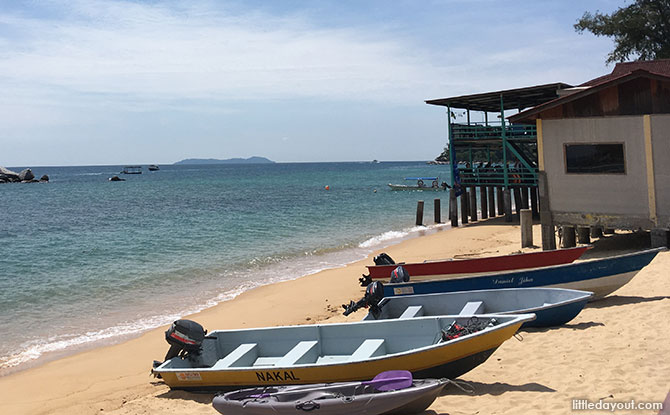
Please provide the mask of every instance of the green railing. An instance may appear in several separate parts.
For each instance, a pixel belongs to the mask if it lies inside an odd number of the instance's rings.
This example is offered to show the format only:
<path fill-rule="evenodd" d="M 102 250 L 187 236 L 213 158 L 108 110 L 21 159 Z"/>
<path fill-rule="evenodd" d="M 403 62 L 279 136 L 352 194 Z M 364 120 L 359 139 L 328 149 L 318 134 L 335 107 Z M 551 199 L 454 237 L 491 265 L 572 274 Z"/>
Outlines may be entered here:
<path fill-rule="evenodd" d="M 476 125 L 452 124 L 450 137 L 454 140 L 502 140 L 503 134 L 503 127 L 499 125 Z M 509 125 L 505 127 L 505 136 L 507 140 L 521 141 L 526 140 L 536 140 L 537 134 L 536 126 L 530 125 Z"/>
<path fill-rule="evenodd" d="M 505 173 L 502 167 L 490 168 L 463 168 L 459 167 L 460 182 L 462 187 L 481 186 L 505 186 Z M 538 169 L 534 169 L 530 170 L 526 168 L 510 168 L 508 171 L 508 181 L 510 187 L 533 187 L 537 186 L 537 175 Z"/>

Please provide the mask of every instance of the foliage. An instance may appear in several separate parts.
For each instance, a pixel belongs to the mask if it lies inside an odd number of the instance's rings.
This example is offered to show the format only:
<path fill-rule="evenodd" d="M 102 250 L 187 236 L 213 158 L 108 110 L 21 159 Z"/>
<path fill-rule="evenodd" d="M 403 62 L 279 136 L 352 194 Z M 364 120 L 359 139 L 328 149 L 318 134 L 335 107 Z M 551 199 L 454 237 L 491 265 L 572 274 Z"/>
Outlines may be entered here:
<path fill-rule="evenodd" d="M 622 62 L 634 56 L 639 60 L 649 60 L 670 58 L 670 0 L 636 0 L 632 5 L 618 9 L 610 15 L 597 12 L 593 15 L 586 11 L 574 26 L 575 30 L 580 33 L 586 30 L 597 36 L 614 37 L 615 47 L 608 55 L 607 63 Z"/>

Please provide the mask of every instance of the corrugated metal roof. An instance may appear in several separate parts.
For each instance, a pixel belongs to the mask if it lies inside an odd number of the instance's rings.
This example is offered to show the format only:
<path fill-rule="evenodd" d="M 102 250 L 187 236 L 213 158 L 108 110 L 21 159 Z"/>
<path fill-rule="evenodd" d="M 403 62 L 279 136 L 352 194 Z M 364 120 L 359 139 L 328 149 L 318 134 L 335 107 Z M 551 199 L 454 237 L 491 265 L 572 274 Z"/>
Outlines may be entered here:
<path fill-rule="evenodd" d="M 563 83 L 553 83 L 528 87 L 491 92 L 430 100 L 425 101 L 427 104 L 445 106 L 453 108 L 466 109 L 478 111 L 496 112 L 500 112 L 501 100 L 502 95 L 505 110 L 526 108 L 533 107 L 554 99 L 558 96 L 556 90 L 561 89 L 569 88 L 573 86 Z"/>

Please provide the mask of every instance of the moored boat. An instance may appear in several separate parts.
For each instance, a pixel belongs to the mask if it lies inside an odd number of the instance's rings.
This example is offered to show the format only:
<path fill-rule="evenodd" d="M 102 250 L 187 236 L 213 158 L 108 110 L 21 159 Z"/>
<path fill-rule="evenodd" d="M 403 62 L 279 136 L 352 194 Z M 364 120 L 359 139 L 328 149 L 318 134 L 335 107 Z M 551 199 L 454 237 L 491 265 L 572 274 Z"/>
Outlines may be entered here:
<path fill-rule="evenodd" d="M 172 346 L 164 362 L 155 362 L 153 373 L 160 376 L 169 387 L 183 389 L 236 389 L 244 387 L 355 381 L 371 379 L 382 371 L 402 369 L 410 371 L 415 378 L 456 378 L 482 363 L 506 340 L 513 336 L 522 324 L 536 317 L 532 314 L 517 315 L 489 315 L 472 318 L 457 316 L 443 316 L 317 325 L 310 325 L 214 331 L 205 336 L 203 331 L 181 330 L 184 320 L 177 321 L 166 333 L 166 339 Z M 465 331 L 453 337 L 454 322 Z M 183 345 L 185 352 L 178 350 Z"/>
<path fill-rule="evenodd" d="M 225 415 L 254 415 L 293 414 L 316 410 L 315 413 L 322 415 L 359 414 L 374 415 L 387 413 L 391 411 L 399 413 L 419 413 L 426 409 L 438 396 L 448 381 L 444 379 L 413 379 L 409 371 L 388 371 L 380 374 L 370 381 L 289 386 L 259 387 L 240 390 L 217 395 L 212 402 L 215 409 Z"/>
<path fill-rule="evenodd" d="M 416 181 L 416 185 L 387 184 L 393 190 L 417 190 L 422 191 L 426 190 L 431 191 L 442 191 L 446 190 L 449 186 L 445 182 L 439 183 L 439 177 L 408 177 L 404 180 L 411 181 Z"/>
<path fill-rule="evenodd" d="M 402 265 L 414 281 L 451 278 L 460 276 L 513 270 L 534 268 L 571 263 L 580 257 L 591 245 L 570 248 L 497 256 L 477 258 L 440 260 L 408 263 L 371 265 L 367 266 L 369 273 L 369 279 L 366 275 L 362 281 L 369 282 L 376 280 L 388 281 L 391 273 L 398 265 Z M 386 256 L 385 260 L 391 263 L 390 257 Z"/>
<path fill-rule="evenodd" d="M 426 294 L 447 292 L 492 289 L 534 287 L 550 287 L 574 289 L 594 292 L 594 299 L 599 299 L 615 291 L 631 280 L 640 270 L 651 262 L 657 254 L 666 248 L 656 248 L 637 252 L 584 261 L 568 264 L 491 274 L 446 279 L 388 284 L 384 286 L 383 296 L 388 297 L 399 295 Z"/>
<path fill-rule="evenodd" d="M 556 288 L 507 288 L 503 289 L 468 291 L 388 297 L 382 299 L 367 314 L 364 320 L 378 320 L 396 318 L 411 318 L 423 316 L 450 315 L 497 314 L 517 314 L 534 313 L 537 319 L 524 323 L 523 327 L 547 327 L 565 324 L 577 316 L 594 294 L 590 292 Z"/>

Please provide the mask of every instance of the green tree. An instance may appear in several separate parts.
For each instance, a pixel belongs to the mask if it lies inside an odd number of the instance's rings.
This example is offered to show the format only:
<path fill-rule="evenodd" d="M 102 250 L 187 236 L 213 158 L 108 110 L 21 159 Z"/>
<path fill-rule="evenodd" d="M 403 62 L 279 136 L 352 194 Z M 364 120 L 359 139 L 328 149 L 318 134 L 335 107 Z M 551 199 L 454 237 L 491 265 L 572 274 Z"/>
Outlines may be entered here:
<path fill-rule="evenodd" d="M 597 36 L 614 37 L 615 47 L 608 55 L 607 63 L 627 61 L 631 55 L 639 60 L 648 60 L 670 58 L 670 0 L 636 0 L 633 4 L 618 9 L 610 15 L 602 14 L 598 11 L 593 15 L 586 11 L 574 26 L 575 30 L 580 33 L 586 30 Z"/>

